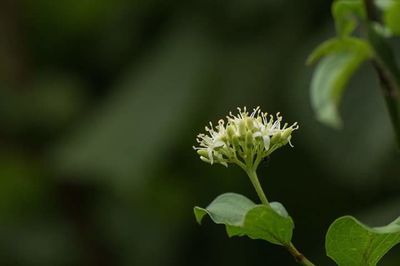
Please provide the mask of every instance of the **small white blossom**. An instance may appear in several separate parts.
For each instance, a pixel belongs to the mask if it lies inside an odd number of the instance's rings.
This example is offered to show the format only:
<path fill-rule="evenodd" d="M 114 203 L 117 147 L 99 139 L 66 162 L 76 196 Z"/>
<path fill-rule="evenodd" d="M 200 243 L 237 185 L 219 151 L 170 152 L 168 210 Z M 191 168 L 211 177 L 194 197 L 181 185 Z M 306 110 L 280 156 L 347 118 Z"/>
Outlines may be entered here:
<path fill-rule="evenodd" d="M 268 156 L 275 150 L 289 143 L 292 146 L 290 142 L 292 132 L 298 129 L 297 122 L 289 126 L 286 122 L 281 128 L 282 117 L 278 112 L 275 117 L 262 112 L 259 107 L 255 108 L 251 113 L 247 112 L 246 107 L 242 109 L 238 108 L 239 114 L 235 115 L 230 112 L 225 126 L 225 121 L 221 119 L 215 127 L 210 123 L 209 127 L 205 127 L 207 134 L 199 134 L 197 137 L 198 147 L 193 147 L 197 152 L 202 160 L 211 164 L 215 163 L 219 163 L 226 166 L 230 163 L 234 163 L 247 170 L 255 170 L 262 159 Z"/>

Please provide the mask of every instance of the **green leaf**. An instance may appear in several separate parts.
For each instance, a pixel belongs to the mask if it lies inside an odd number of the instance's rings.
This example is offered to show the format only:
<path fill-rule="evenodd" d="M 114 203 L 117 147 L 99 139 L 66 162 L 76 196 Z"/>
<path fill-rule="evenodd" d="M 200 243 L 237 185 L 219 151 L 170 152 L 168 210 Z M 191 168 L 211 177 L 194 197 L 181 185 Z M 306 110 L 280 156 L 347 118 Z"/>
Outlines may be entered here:
<path fill-rule="evenodd" d="M 385 11 L 383 16 L 385 25 L 389 29 L 392 34 L 396 35 L 400 35 L 400 1 L 393 1 L 391 5 L 389 5 Z"/>
<path fill-rule="evenodd" d="M 363 50 L 369 54 L 372 54 L 372 50 L 367 42 L 359 38 L 349 37 L 345 37 L 341 38 L 333 38 L 325 41 L 315 48 L 312 52 L 307 59 L 307 66 L 315 63 L 324 56 L 337 52 L 351 51 L 355 52 L 359 50 Z"/>
<path fill-rule="evenodd" d="M 272 202 L 269 206 L 265 205 L 255 205 L 252 201 L 241 195 L 233 193 L 227 193 L 218 197 L 206 208 L 195 207 L 194 211 L 196 219 L 199 223 L 207 213 L 213 221 L 218 224 L 225 224 L 227 233 L 230 237 L 235 236 L 247 236 L 253 239 L 261 239 L 277 245 L 289 245 L 291 241 L 294 224 L 283 205 L 277 202 Z"/>
<path fill-rule="evenodd" d="M 360 0 L 336 0 L 332 5 L 332 14 L 334 18 L 335 22 L 336 31 L 339 36 L 345 36 L 350 35 L 354 31 L 358 24 L 358 20 L 364 20 L 366 17 L 366 13 L 363 2 Z"/>
<path fill-rule="evenodd" d="M 331 258 L 340 266 L 375 266 L 384 255 L 393 247 L 400 242 L 400 217 L 393 222 L 386 226 L 371 228 L 364 225 L 353 217 L 349 216 L 344 216 L 333 222 L 328 231 L 326 237 L 326 249 L 327 255 Z"/>
<path fill-rule="evenodd" d="M 247 212 L 245 218 L 244 225 L 239 228 L 243 230 L 241 231 L 237 230 L 238 228 L 233 229 L 227 226 L 227 231 L 229 236 L 234 236 L 236 235 L 241 236 L 246 235 L 253 239 L 262 239 L 274 244 L 287 246 L 290 244 L 294 227 L 293 220 L 289 216 L 285 217 L 278 214 L 276 210 L 268 206 L 264 205 L 258 205 Z"/>
<path fill-rule="evenodd" d="M 204 216 L 208 214 L 213 221 L 217 224 L 226 224 L 234 226 L 239 226 L 243 224 L 245 215 L 250 209 L 256 206 L 251 200 L 239 194 L 233 193 L 226 193 L 219 196 L 213 201 L 209 205 L 207 208 L 195 207 L 194 211 L 197 222 L 200 224 Z"/>
<path fill-rule="evenodd" d="M 377 7 L 383 11 L 384 11 L 388 8 L 396 1 L 398 0 L 375 0 L 375 2 L 374 2 L 376 6 Z"/>
<path fill-rule="evenodd" d="M 311 87 L 311 100 L 313 108 L 317 115 L 317 119 L 326 124 L 336 128 L 341 126 L 341 120 L 339 116 L 337 108 L 340 102 L 343 90 L 350 78 L 358 68 L 360 64 L 372 56 L 372 50 L 366 42 L 359 40 L 355 42 L 349 39 L 347 44 L 341 43 L 336 45 L 342 49 L 337 49 L 338 51 L 330 54 L 322 59 L 317 66 L 312 78 Z M 319 53 L 317 48 L 316 56 L 314 53 L 314 58 L 318 57 L 320 52 Z"/>

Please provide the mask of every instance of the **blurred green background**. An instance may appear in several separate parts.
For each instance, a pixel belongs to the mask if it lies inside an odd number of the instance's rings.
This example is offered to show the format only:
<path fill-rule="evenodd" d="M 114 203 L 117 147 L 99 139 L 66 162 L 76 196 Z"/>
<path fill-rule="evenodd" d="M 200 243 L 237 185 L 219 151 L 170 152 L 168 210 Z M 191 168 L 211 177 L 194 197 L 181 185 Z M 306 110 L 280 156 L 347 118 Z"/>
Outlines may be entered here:
<path fill-rule="evenodd" d="M 330 14 L 330 1 L 250 0 L 215 1 L 143 0 L 2 0 L 0 4 L 0 265 L 141 265 L 145 266 L 216 265 L 295 265 L 293 259 L 280 247 L 244 238 L 228 238 L 223 227 L 215 225 L 208 220 L 200 227 L 195 222 L 192 209 L 194 205 L 205 206 L 219 194 L 230 191 L 244 194 L 256 201 L 256 195 L 244 173 L 236 167 L 211 166 L 201 162 L 192 148 L 196 136 L 210 120 L 216 121 L 238 106 L 261 107 L 265 112 L 281 111 L 286 121 L 301 124 L 292 139 L 295 148 L 283 148 L 259 169 L 265 191 L 270 199 L 282 202 L 295 220 L 294 243 L 318 265 L 335 265 L 324 254 L 324 235 L 330 223 L 340 215 L 351 214 L 372 226 L 385 225 L 400 215 L 400 166 L 391 126 L 375 75 L 370 66 L 364 66 L 351 81 L 341 108 L 345 127 L 339 132 L 326 127 L 316 121 L 309 102 L 309 86 L 312 70 L 304 64 L 307 54 L 320 42 L 333 34 L 334 28 Z M 383 260 L 382 265 L 400 265 L 400 248 L 396 247 Z M 400 50 L 400 41 L 393 40 L 396 49 Z"/>

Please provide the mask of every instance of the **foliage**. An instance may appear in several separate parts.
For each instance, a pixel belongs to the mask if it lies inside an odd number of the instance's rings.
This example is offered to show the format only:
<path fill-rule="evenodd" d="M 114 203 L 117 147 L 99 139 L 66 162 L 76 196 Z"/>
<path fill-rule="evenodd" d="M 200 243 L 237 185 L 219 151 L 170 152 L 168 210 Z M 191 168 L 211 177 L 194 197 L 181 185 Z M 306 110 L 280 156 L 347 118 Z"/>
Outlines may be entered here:
<path fill-rule="evenodd" d="M 343 91 L 348 81 L 360 65 L 371 57 L 373 53 L 368 43 L 362 40 L 355 38 L 345 37 L 331 40 L 324 43 L 315 50 L 310 56 L 308 61 L 313 62 L 323 57 L 316 68 L 311 83 L 311 102 L 317 115 L 318 120 L 334 127 L 338 127 L 342 125 L 337 109 L 340 102 Z"/>
<path fill-rule="evenodd" d="M 312 77 L 311 88 L 311 102 L 318 119 L 328 125 L 339 128 L 342 124 L 338 110 L 343 92 L 348 82 L 362 63 L 371 60 L 379 78 L 389 110 L 390 115 L 400 146 L 400 100 L 397 96 L 400 92 L 400 72 L 393 57 L 393 53 L 386 39 L 399 32 L 400 19 L 399 21 L 400 1 L 376 2 L 366 0 L 335 0 L 332 5 L 332 12 L 335 22 L 337 36 L 321 44 L 312 52 L 307 61 L 310 64 L 319 62 Z M 228 236 L 245 235 L 253 239 L 262 239 L 274 244 L 285 246 L 299 264 L 313 266 L 311 262 L 295 248 L 291 241 L 294 223 L 281 203 L 269 203 L 260 185 L 256 172 L 258 163 L 253 168 L 254 156 L 258 158 L 260 144 L 253 146 L 255 139 L 252 130 L 255 126 L 247 126 L 247 113 L 233 120 L 239 129 L 242 122 L 243 129 L 231 134 L 225 129 L 223 120 L 215 130 L 206 128 L 210 135 L 198 135 L 202 140 L 203 147 L 197 148 L 202 160 L 213 164 L 213 152 L 217 153 L 216 161 L 228 167 L 227 162 L 236 162 L 248 175 L 262 203 L 258 205 L 241 195 L 230 193 L 219 196 L 206 208 L 195 207 L 194 212 L 199 224 L 207 213 L 216 224 L 225 224 Z M 400 241 L 400 218 L 386 226 L 377 228 L 369 228 L 351 216 L 344 216 L 332 223 L 326 235 L 326 254 L 340 266 L 375 266 L 382 257 Z M 384 24 L 378 24 L 376 17 L 376 3 L 383 11 Z M 270 142 L 275 136 L 272 128 L 262 135 L 267 137 L 267 151 Z M 367 36 L 358 35 L 357 28 L 365 29 Z M 244 162 L 237 163 L 237 150 Z M 243 141 L 235 146 L 234 139 Z M 251 125 L 256 110 L 250 116 Z"/>
<path fill-rule="evenodd" d="M 373 21 L 375 9 L 373 1 L 350 0 L 335 0 L 332 5 L 332 13 L 335 21 L 337 37 L 323 43 L 313 51 L 307 62 L 313 63 L 322 58 L 318 64 L 314 73 L 311 84 L 311 92 L 312 104 L 319 120 L 326 124 L 336 127 L 342 124 L 337 109 L 342 95 L 348 81 L 361 64 L 369 59 L 373 61 L 384 90 L 394 94 L 400 92 L 399 70 L 391 55 L 391 48 L 385 43 L 385 38 L 398 34 L 400 5 L 400 1 L 376 1 L 383 10 L 384 25 L 380 25 Z M 326 246 L 327 254 L 340 265 L 347 266 L 375 265 L 384 254 L 400 241 L 400 237 L 398 219 L 385 227 L 371 229 L 363 225 L 351 216 L 346 216 L 336 220 L 329 229 L 326 238 Z M 399 134 L 398 127 L 400 111 L 400 103 L 399 99 L 389 96 L 387 100 L 391 117 L 396 133 Z M 363 27 L 369 29 L 369 35 L 363 38 L 352 36 L 358 27 Z M 390 34 L 384 34 L 386 28 Z"/>
<path fill-rule="evenodd" d="M 396 64 L 390 56 L 384 56 L 389 52 L 390 48 L 383 46 L 385 29 L 396 35 L 396 28 L 400 23 L 395 22 L 392 14 L 398 12 L 398 1 L 384 5 L 384 12 L 385 24 L 381 25 L 376 22 L 369 22 L 367 15 L 367 8 L 362 0 L 335 0 L 332 5 L 332 13 L 335 21 L 337 37 L 323 43 L 315 49 L 309 57 L 308 62 L 313 63 L 320 59 L 312 78 L 311 87 L 311 102 L 318 119 L 322 122 L 333 127 L 337 127 L 341 125 L 341 121 L 337 110 L 345 88 L 349 80 L 362 63 L 368 60 L 373 60 L 382 62 L 383 67 L 388 68 L 387 75 L 393 75 L 393 79 L 398 79 L 398 70 Z M 369 36 L 360 38 L 355 30 L 358 28 L 370 31 Z"/>
<path fill-rule="evenodd" d="M 206 230 L 216 231 L 221 227 L 210 225 L 198 227 L 190 211 L 193 205 L 207 203 L 222 191 L 236 191 L 253 199 L 247 180 L 234 169 L 200 167 L 196 154 L 189 152 L 195 133 L 202 131 L 205 123 L 238 106 L 260 106 L 275 114 L 279 110 L 289 122 L 298 121 L 301 126 L 293 141 L 294 149 L 282 149 L 259 168 L 260 180 L 272 198 L 283 202 L 296 222 L 293 240 L 310 257 L 322 265 L 333 265 L 331 258 L 322 255 L 324 233 L 333 217 L 350 211 L 367 224 L 384 224 L 398 215 L 400 166 L 393 150 L 390 124 L 370 69 L 362 67 L 351 81 L 340 110 L 345 126 L 342 131 L 332 131 L 315 121 L 309 103 L 308 83 L 310 68 L 304 67 L 304 59 L 312 46 L 333 32 L 329 11 L 330 1 L 308 0 L 283 0 L 277 1 L 239 0 L 223 1 L 99 0 L 23 1 L 1 0 L 0 17 L 0 192 L 0 264 L 32 266 L 107 265 L 176 266 L 255 265 L 294 265 L 292 259 L 278 246 L 237 237 L 227 241 L 224 233 L 204 234 Z M 399 245 L 382 258 L 382 265 L 399 266 Z M 398 42 L 391 36 L 395 49 L 399 50 Z M 383 34 L 393 34 L 381 28 Z"/>
<path fill-rule="evenodd" d="M 388 225 L 381 227 L 371 228 L 364 225 L 353 217 L 349 216 L 345 216 L 337 219 L 330 227 L 326 236 L 326 248 L 328 256 L 332 258 L 339 266 L 357 266 L 361 265 L 370 266 L 375 266 L 384 255 L 394 246 L 400 242 L 400 217 Z"/>
<path fill-rule="evenodd" d="M 253 239 L 261 239 L 277 245 L 289 246 L 291 242 L 292 232 L 294 225 L 292 220 L 283 205 L 278 202 L 271 202 L 270 206 L 264 205 L 257 205 L 242 195 L 233 193 L 226 193 L 219 196 L 204 209 L 199 207 L 194 208 L 195 215 L 199 224 L 207 213 L 213 221 L 218 224 L 225 224 L 228 236 L 247 236 Z"/>

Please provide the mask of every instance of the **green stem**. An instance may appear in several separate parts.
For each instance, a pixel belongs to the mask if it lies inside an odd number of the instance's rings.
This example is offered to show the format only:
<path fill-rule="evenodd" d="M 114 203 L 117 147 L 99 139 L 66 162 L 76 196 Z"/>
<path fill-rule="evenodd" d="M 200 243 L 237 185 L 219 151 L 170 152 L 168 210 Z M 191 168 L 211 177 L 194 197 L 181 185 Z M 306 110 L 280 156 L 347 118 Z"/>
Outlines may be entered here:
<path fill-rule="evenodd" d="M 263 204 L 268 205 L 269 207 L 269 203 L 262 188 L 258 178 L 257 174 L 255 170 L 248 170 L 250 171 L 246 171 L 256 191 L 258 196 Z"/>
<path fill-rule="evenodd" d="M 294 243 L 290 243 L 290 245 L 286 247 L 287 249 L 292 255 L 299 264 L 305 266 L 315 266 L 315 264 L 314 264 L 310 261 L 301 253 L 298 250 L 293 244 Z"/>
<path fill-rule="evenodd" d="M 263 204 L 270 206 L 266 196 L 262 188 L 255 170 L 246 170 L 247 173 L 258 195 L 258 196 Z M 293 243 L 290 243 L 290 245 L 285 247 L 294 258 L 298 264 L 305 266 L 315 266 L 315 264 L 314 264 L 310 261 L 301 253 L 298 250 L 294 245 Z"/>

